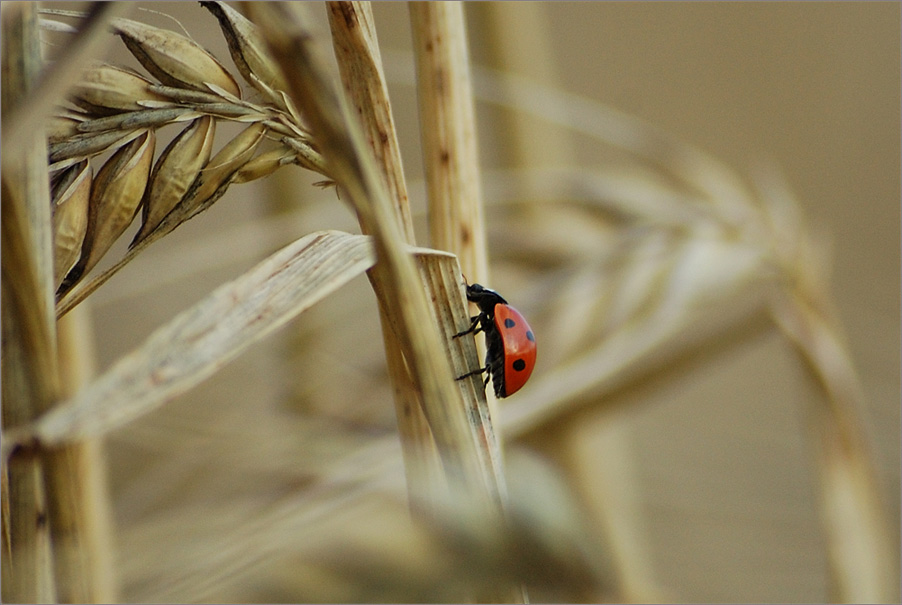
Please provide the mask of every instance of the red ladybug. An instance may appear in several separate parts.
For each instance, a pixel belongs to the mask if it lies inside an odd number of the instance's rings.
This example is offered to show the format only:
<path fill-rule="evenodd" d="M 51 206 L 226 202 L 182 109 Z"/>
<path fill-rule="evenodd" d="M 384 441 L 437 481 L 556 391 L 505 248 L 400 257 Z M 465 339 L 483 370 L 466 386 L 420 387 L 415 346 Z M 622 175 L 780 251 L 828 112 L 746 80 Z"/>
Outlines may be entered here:
<path fill-rule="evenodd" d="M 467 297 L 469 301 L 476 303 L 480 310 L 479 314 L 472 318 L 472 323 L 469 329 L 454 335 L 458 337 L 471 333 L 484 332 L 487 346 L 486 366 L 463 375 L 458 380 L 471 376 L 488 372 L 485 384 L 492 378 L 495 393 L 498 398 L 504 398 L 518 391 L 526 382 L 532 373 L 536 359 L 536 344 L 533 331 L 523 316 L 496 292 L 477 284 L 467 285 Z"/>

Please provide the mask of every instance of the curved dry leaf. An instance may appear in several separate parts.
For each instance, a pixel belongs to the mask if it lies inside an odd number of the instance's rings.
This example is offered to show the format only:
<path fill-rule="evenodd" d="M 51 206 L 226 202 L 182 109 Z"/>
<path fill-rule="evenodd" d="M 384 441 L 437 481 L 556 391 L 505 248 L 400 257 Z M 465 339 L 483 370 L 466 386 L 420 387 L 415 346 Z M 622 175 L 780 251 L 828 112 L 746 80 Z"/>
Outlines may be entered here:
<path fill-rule="evenodd" d="M 211 117 L 207 116 L 194 121 L 171 142 L 155 165 L 145 197 L 143 208 L 143 224 L 131 245 L 140 240 L 156 227 L 169 212 L 181 201 L 210 157 L 215 131 L 215 122 Z"/>
<path fill-rule="evenodd" d="M 54 288 L 59 287 L 64 277 L 78 260 L 80 256 L 88 224 L 89 203 L 93 172 L 87 160 L 66 170 L 53 185 L 52 196 L 54 204 L 53 216 L 54 252 Z"/>
<path fill-rule="evenodd" d="M 33 434 L 43 443 L 50 444 L 74 441 L 113 430 L 150 411 L 189 389 L 217 371 L 253 343 L 261 339 L 371 267 L 375 259 L 369 237 L 330 231 L 311 234 L 285 247 L 237 279 L 223 286 L 152 334 L 143 345 L 123 358 L 102 376 L 74 397 L 36 421 Z"/>
<path fill-rule="evenodd" d="M 214 57 L 192 40 L 174 32 L 154 27 L 138 22 L 126 19 L 117 19 L 113 21 L 114 31 L 122 38 L 129 50 L 148 71 L 166 85 L 175 86 L 185 86 L 207 92 L 207 82 L 217 85 L 236 97 L 240 97 L 240 88 L 230 74 Z"/>

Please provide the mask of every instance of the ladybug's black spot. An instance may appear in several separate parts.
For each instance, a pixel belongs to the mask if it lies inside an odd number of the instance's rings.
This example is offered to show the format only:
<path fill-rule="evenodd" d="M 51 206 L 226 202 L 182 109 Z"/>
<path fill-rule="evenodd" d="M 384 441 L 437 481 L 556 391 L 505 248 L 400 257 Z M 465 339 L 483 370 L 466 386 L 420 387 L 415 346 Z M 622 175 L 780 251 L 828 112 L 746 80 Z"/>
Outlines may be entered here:
<path fill-rule="evenodd" d="M 524 360 L 522 359 L 518 359 L 513 362 L 512 366 L 514 370 L 519 371 L 517 372 L 522 371 L 526 368 L 526 364 Z"/>
<path fill-rule="evenodd" d="M 507 317 L 504 321 L 504 326 L 507 328 L 513 328 L 516 324 L 514 320 Z"/>
<path fill-rule="evenodd" d="M 530 330 L 528 330 L 526 336 L 529 341 L 535 342 L 535 340 L 533 332 Z"/>

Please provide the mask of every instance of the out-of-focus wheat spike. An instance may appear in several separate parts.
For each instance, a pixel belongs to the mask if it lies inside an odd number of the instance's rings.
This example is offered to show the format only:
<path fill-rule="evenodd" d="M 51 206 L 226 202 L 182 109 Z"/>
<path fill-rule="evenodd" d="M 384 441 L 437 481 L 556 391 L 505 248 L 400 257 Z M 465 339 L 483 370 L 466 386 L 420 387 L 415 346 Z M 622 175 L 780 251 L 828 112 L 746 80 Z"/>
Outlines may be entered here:
<path fill-rule="evenodd" d="M 286 90 L 287 88 L 280 70 L 270 54 L 255 25 L 224 2 L 200 2 L 202 6 L 208 9 L 218 20 L 229 47 L 229 51 L 236 66 L 247 82 L 275 101 L 279 100 L 278 96 L 274 94 L 274 90 Z"/>
<path fill-rule="evenodd" d="M 71 93 L 71 99 L 75 104 L 92 113 L 101 115 L 143 109 L 138 101 L 147 100 L 161 101 L 165 98 L 150 91 L 148 87 L 150 81 L 130 70 L 107 64 L 96 64 L 84 71 L 81 79 Z"/>
<path fill-rule="evenodd" d="M 169 144 L 156 164 L 152 173 L 143 205 L 143 223 L 132 244 L 141 239 L 158 226 L 160 222 L 183 198 L 210 157 L 215 131 L 215 122 L 210 116 L 199 118 L 190 125 Z"/>
<path fill-rule="evenodd" d="M 118 151 L 104 165 L 95 177 L 90 203 L 89 224 L 81 259 L 64 282 L 63 288 L 67 289 L 78 279 L 92 269 L 133 220 L 146 188 L 154 152 L 155 134 L 149 131 Z"/>
<path fill-rule="evenodd" d="M 113 21 L 114 30 L 123 40 L 130 51 L 148 71 L 165 84 L 172 86 L 186 86 L 203 91 L 208 91 L 207 82 L 217 85 L 236 97 L 240 97 L 240 88 L 230 74 L 214 57 L 192 40 L 174 32 L 158 28 L 127 19 L 117 19 Z"/>
<path fill-rule="evenodd" d="M 67 273 L 79 259 L 88 223 L 88 213 L 93 173 L 89 162 L 85 160 L 79 164 L 68 169 L 54 185 L 51 195 L 54 203 L 53 220 L 54 246 L 54 289 L 58 288 Z"/>

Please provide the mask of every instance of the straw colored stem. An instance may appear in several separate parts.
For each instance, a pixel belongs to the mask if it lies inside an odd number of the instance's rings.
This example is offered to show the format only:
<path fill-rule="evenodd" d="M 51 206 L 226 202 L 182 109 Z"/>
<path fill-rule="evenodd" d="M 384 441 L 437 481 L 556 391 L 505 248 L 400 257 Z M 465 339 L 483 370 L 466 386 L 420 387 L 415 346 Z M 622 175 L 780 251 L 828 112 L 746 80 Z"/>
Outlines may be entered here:
<path fill-rule="evenodd" d="M 392 201 L 406 241 L 411 244 L 415 243 L 406 182 L 404 176 L 401 155 L 375 30 L 371 8 L 368 2 L 341 2 L 327 2 L 333 43 L 345 91 L 357 112 L 362 124 L 367 143 L 380 167 L 387 193 Z"/>
<path fill-rule="evenodd" d="M 46 159 L 40 138 L 31 136 L 16 153 L 3 154 L 2 189 L 2 311 L 3 350 L 2 379 L 2 420 L 5 427 L 17 426 L 29 421 L 51 404 L 58 392 L 55 352 L 55 323 L 52 316 L 49 192 L 46 176 Z M 4 494 L 5 534 L 2 595 L 5 602 L 44 602 L 56 599 L 45 487 L 42 471 L 44 461 L 32 451 L 18 453 L 10 458 L 4 470 L 8 475 L 8 493 Z M 40 72 L 40 57 L 37 39 L 36 7 L 25 2 L 9 8 L 3 16 L 3 124 L 20 107 Z"/>
<path fill-rule="evenodd" d="M 488 275 L 481 184 L 478 160 L 474 105 L 470 75 L 462 4 L 454 2 L 414 2 L 409 5 L 417 68 L 417 89 L 421 128 L 421 137 L 428 189 L 430 234 L 433 247 L 450 251 L 458 255 L 463 272 L 471 282 L 486 282 Z"/>
<path fill-rule="evenodd" d="M 457 254 L 464 273 L 471 282 L 487 281 L 488 269 L 474 102 L 470 77 L 463 8 L 461 3 L 414 2 L 409 5 L 416 61 L 421 140 L 427 181 L 429 226 L 432 246 Z M 499 444 L 492 423 L 492 411 L 483 389 L 466 397 L 469 417 L 481 419 L 474 428 L 479 436 L 478 450 L 484 475 L 491 479 L 492 488 L 503 508 L 506 492 Z M 508 587 L 501 585 L 490 594 L 478 595 L 482 599 L 495 602 L 527 602 L 526 587 Z M 450 287 L 438 281 L 433 288 Z"/>
<path fill-rule="evenodd" d="M 370 6 L 367 2 L 327 2 L 333 44 L 345 92 L 361 123 L 369 149 L 378 166 L 383 184 L 395 209 L 395 219 L 401 227 L 404 239 L 409 243 L 414 244 L 413 226 L 400 154 Z M 404 455 L 405 471 L 412 504 L 431 501 L 442 488 L 440 461 L 419 394 L 410 376 L 397 335 L 392 328 L 386 310 L 380 306 L 380 316 L 389 377 L 392 383 L 398 424 Z M 375 288 L 379 288 L 377 274 L 370 272 Z"/>
<path fill-rule="evenodd" d="M 47 176 L 46 142 L 39 127 L 16 153 L 3 155 L 3 328 L 4 336 L 3 425 L 13 428 L 31 420 L 60 398 L 61 387 L 57 354 L 56 322 L 53 311 L 53 279 L 50 206 Z M 95 592 L 93 533 L 97 528 L 88 521 L 95 497 L 87 474 L 97 470 L 81 444 L 51 450 L 20 452 L 9 459 L 9 572 L 11 587 L 4 586 L 4 599 L 23 602 L 52 599 L 64 602 L 93 602 L 104 596 Z M 34 85 L 42 71 L 35 4 L 26 4 L 4 21 L 4 109 L 4 124 L 27 109 L 36 92 Z M 47 539 L 53 564 L 49 567 Z"/>
<path fill-rule="evenodd" d="M 85 558 L 84 569 L 93 594 L 91 598 L 96 602 L 114 602 L 118 599 L 115 567 L 113 561 L 112 512 L 106 480 L 106 463 L 102 439 L 89 439 L 54 451 L 66 452 L 72 462 L 79 484 L 73 487 L 81 490 L 81 506 L 71 512 L 75 523 L 86 527 L 83 544 L 73 544 L 73 552 Z M 95 372 L 95 359 L 90 322 L 90 309 L 82 307 L 58 322 L 59 363 L 62 392 L 65 396 L 72 396 L 91 381 Z"/>
<path fill-rule="evenodd" d="M 487 280 L 487 254 L 483 223 L 483 205 L 474 108 L 462 5 L 458 3 L 413 2 L 410 7 L 417 72 L 417 92 L 420 114 L 421 138 L 427 177 L 430 234 L 433 246 L 457 254 L 464 275 L 474 282 Z M 494 471 L 500 489 L 504 490 L 499 446 L 491 421 L 492 416 L 485 395 L 479 393 L 472 402 L 471 413 L 484 419 L 480 441 L 484 446 L 483 457 Z M 487 394 L 491 402 L 495 401 L 493 395 Z"/>
<path fill-rule="evenodd" d="M 392 319 L 392 327 L 398 334 L 415 383 L 422 394 L 424 409 L 447 471 L 455 476 L 468 493 L 475 496 L 480 490 L 475 442 L 469 431 L 447 360 L 443 356 L 435 327 L 422 319 L 429 316 L 425 294 L 413 260 L 403 251 L 401 233 L 377 170 L 369 159 L 357 123 L 348 117 L 313 43 L 313 37 L 303 24 L 309 20 L 297 14 L 307 8 L 294 4 L 259 3 L 246 5 L 254 19 L 267 33 L 271 50 L 290 83 L 293 100 L 310 123 L 331 172 L 354 207 L 364 229 L 373 234 L 377 260 L 373 271 L 380 303 Z"/>

